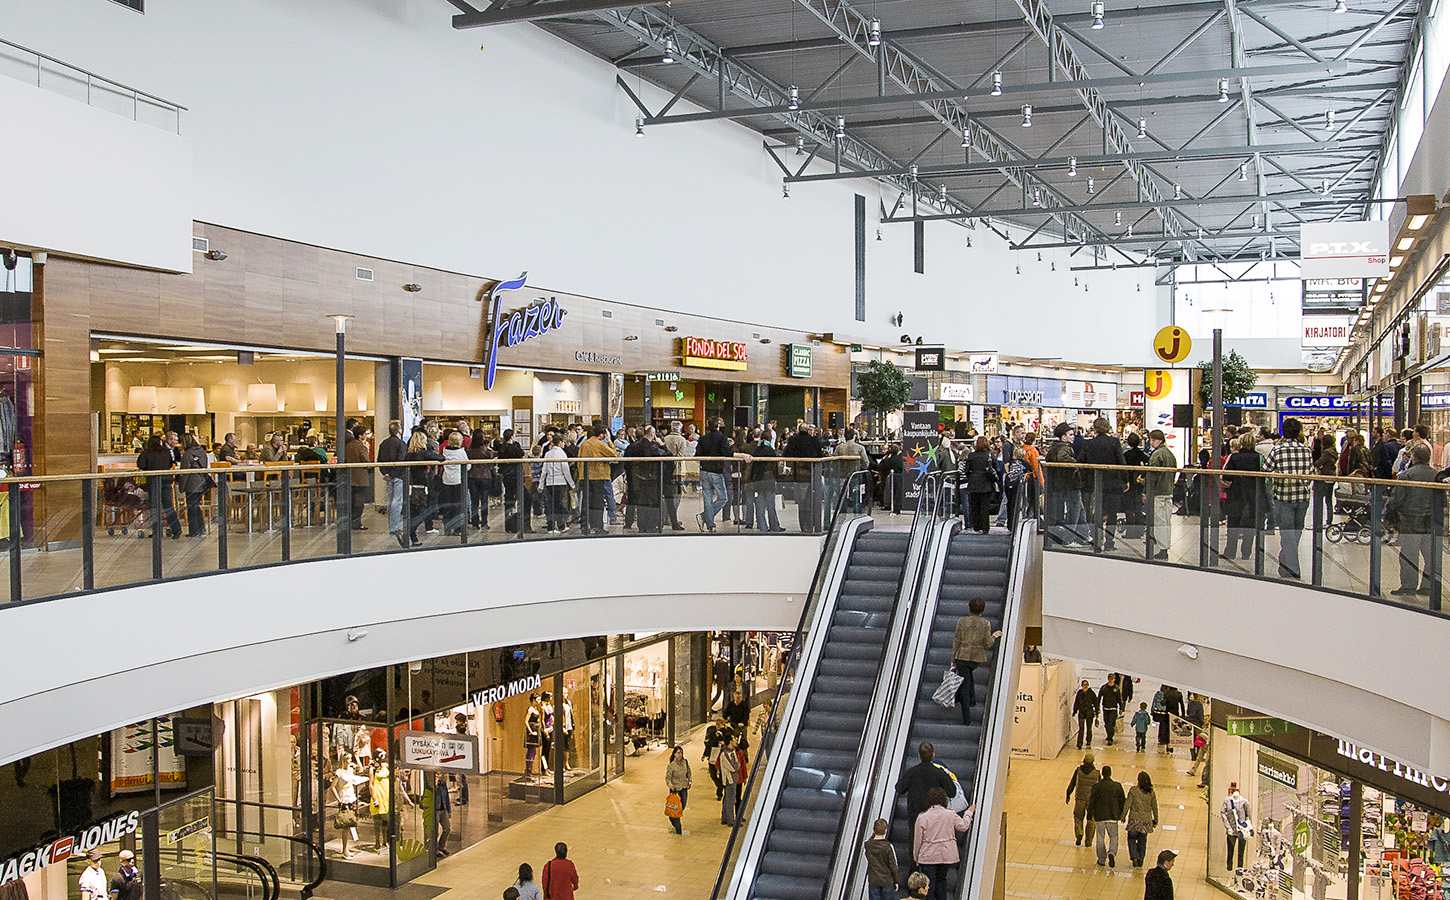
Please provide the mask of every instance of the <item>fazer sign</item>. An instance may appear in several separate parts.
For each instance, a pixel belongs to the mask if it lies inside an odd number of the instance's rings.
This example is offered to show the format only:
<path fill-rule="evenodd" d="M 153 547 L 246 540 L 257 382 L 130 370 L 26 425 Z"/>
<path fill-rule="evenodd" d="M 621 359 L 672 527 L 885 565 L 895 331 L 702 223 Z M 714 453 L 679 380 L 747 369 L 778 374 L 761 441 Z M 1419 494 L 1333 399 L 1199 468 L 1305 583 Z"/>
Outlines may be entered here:
<path fill-rule="evenodd" d="M 1389 235 L 1387 221 L 1338 223 L 1307 223 L 1301 226 L 1301 275 L 1302 279 L 1379 278 L 1389 275 Z"/>

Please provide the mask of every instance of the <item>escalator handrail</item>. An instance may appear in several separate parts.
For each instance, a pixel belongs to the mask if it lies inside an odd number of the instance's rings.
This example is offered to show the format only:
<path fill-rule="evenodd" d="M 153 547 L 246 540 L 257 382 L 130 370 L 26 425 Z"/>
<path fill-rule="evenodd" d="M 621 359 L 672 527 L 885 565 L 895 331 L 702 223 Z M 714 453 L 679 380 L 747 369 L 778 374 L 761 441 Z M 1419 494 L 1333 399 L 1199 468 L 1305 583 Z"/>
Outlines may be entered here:
<path fill-rule="evenodd" d="M 742 788 L 739 804 L 741 810 L 749 809 L 747 802 L 759 781 L 771 755 L 770 751 L 778 735 L 785 704 L 779 702 L 782 689 L 789 683 L 794 690 L 794 676 L 798 667 L 804 635 L 819 608 L 829 564 L 840 552 L 843 533 L 855 518 L 844 523 L 839 521 L 848 497 L 853 496 L 855 490 L 866 490 L 869 469 L 854 473 L 845 480 L 842 491 L 831 511 L 826 527 L 827 538 L 813 575 L 810 589 L 789 650 L 783 664 L 775 698 L 757 747 L 749 776 Z M 731 860 L 742 831 L 743 816 L 737 815 L 729 836 L 720 868 L 711 893 L 711 900 L 717 900 L 731 868 Z"/>
<path fill-rule="evenodd" d="M 1007 768 L 1002 749 L 1010 756 L 1011 726 L 1021 670 L 1020 656 L 1025 630 L 1023 597 L 1031 568 L 1040 564 L 1042 549 L 1037 537 L 1038 519 L 1021 515 L 1024 491 L 1019 491 L 1017 525 L 1013 532 L 1008 580 L 997 660 L 987 701 L 990 706 L 984 710 L 971 803 L 977 805 L 973 825 L 968 834 L 960 872 L 961 900 L 981 896 L 981 888 L 988 877 L 995 878 L 993 847 L 1000 849 L 998 824 L 1004 800 Z"/>
<path fill-rule="evenodd" d="M 248 869 L 256 875 L 264 890 L 263 900 L 279 900 L 280 892 L 280 880 L 275 869 L 267 859 L 251 855 L 235 854 L 224 851 L 208 849 L 204 850 L 180 848 L 166 850 L 165 855 L 204 857 L 212 859 L 214 864 L 218 861 L 228 862 L 240 868 Z"/>
<path fill-rule="evenodd" d="M 229 832 L 243 836 L 254 835 L 261 838 L 275 838 L 303 844 L 317 859 L 317 876 L 302 886 L 299 893 L 302 900 L 308 900 L 319 886 L 326 880 L 327 862 L 323 847 L 317 842 L 297 834 L 288 835 L 255 831 L 239 828 Z M 265 803 L 258 801 L 234 800 L 220 801 L 228 805 L 245 806 L 292 813 L 298 812 L 294 807 Z"/>
<path fill-rule="evenodd" d="M 944 480 L 939 473 L 929 473 L 922 487 L 911 527 L 907 550 L 892 606 L 891 619 L 875 690 L 871 693 L 866 722 L 856 749 L 856 764 L 849 774 L 845 791 L 846 800 L 836 841 L 833 847 L 826 882 L 822 886 L 822 899 L 838 896 L 851 879 L 859 862 L 854 836 L 860 832 L 874 782 L 875 768 L 881 752 L 881 723 L 886 718 L 904 656 L 903 644 L 910 639 L 910 624 L 914 598 L 931 544 L 932 527 L 944 498 Z"/>

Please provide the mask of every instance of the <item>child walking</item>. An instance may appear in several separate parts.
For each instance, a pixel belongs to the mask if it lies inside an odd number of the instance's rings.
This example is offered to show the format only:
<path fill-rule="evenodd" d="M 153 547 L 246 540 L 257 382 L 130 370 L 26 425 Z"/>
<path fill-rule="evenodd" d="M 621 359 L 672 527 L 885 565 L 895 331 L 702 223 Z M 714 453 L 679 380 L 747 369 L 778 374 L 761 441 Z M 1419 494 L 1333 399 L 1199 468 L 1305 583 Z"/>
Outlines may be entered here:
<path fill-rule="evenodd" d="M 1131 722 L 1135 732 L 1135 750 L 1139 752 L 1145 751 L 1146 743 L 1146 735 L 1152 721 L 1146 702 L 1142 702 L 1139 709 L 1134 715 Z"/>

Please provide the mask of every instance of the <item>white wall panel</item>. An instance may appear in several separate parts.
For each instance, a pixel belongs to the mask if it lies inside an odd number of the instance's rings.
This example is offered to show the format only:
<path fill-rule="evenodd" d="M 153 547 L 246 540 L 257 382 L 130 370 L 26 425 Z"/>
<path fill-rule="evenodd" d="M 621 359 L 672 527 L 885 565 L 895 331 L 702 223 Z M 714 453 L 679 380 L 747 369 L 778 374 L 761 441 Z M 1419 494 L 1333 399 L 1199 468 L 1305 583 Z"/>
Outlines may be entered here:
<path fill-rule="evenodd" d="M 525 268 L 539 286 L 649 306 L 888 341 L 905 332 L 954 346 L 1089 361 L 1147 362 L 1156 319 L 1151 269 L 1072 274 L 1087 255 L 1016 253 L 981 228 L 968 251 L 961 227 L 931 222 L 926 231 L 927 275 L 912 272 L 911 226 L 885 226 L 883 242 L 874 240 L 880 191 L 872 181 L 799 185 L 782 201 L 778 168 L 763 151 L 759 134 L 727 122 L 651 128 L 643 141 L 633 136 L 636 110 L 615 84 L 616 69 L 529 25 L 454 32 L 450 6 L 437 0 L 243 0 L 226 4 L 149 0 L 145 16 L 95 0 L 0 0 L 8 38 L 186 105 L 181 128 L 196 143 L 197 219 L 275 236 L 473 274 L 512 277 Z M 868 322 L 854 322 L 853 193 L 868 196 Z M 922 160 L 937 164 L 961 152 L 949 147 Z M 663 94 L 641 85 L 647 103 L 663 105 Z M 886 322 L 899 309 L 907 318 L 901 329 Z"/>
<path fill-rule="evenodd" d="M 0 245 L 59 250 L 86 257 L 172 271 L 192 271 L 192 146 L 189 140 L 11 78 L 0 78 L 0 107 L 5 113 L 5 139 L 0 142 L 0 169 L 8 174 L 0 198 Z"/>
<path fill-rule="evenodd" d="M 806 536 L 677 536 L 528 542 L 307 562 L 71 597 L 0 611 L 8 634 L 55 635 L 57 640 L 18 641 L 0 660 L 0 764 L 37 750 L 146 718 L 218 700 L 372 667 L 498 646 L 613 633 L 722 630 L 795 630 L 825 539 Z M 121 651 L 56 652 L 80 622 L 95 624 L 101 644 Z M 483 578 L 488 591 L 438 589 L 439 585 L 476 585 Z M 723 547 L 751 565 L 721 565 Z M 429 580 L 419 581 L 420 564 Z"/>
<path fill-rule="evenodd" d="M 1043 652 L 1160 680 L 1263 711 L 1369 747 L 1437 774 L 1450 775 L 1450 699 L 1435 677 L 1426 677 L 1424 660 L 1439 658 L 1450 641 L 1450 621 L 1388 604 L 1271 581 L 1080 554 L 1048 553 L 1044 559 Z M 1185 643 L 1198 649 L 1196 660 L 1177 651 Z M 1144 685 L 1143 697 L 1150 700 L 1154 685 Z"/>

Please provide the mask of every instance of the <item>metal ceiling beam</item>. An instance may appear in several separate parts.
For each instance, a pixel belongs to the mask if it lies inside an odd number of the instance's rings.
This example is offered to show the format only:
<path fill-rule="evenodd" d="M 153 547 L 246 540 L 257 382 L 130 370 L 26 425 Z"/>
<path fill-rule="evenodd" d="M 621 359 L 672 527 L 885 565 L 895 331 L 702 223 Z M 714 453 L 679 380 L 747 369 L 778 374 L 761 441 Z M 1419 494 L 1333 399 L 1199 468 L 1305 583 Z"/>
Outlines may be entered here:
<path fill-rule="evenodd" d="M 1080 215 L 1101 212 L 1132 211 L 1151 211 L 1166 208 L 1191 208 L 1208 205 L 1230 205 L 1256 202 L 1259 198 L 1255 195 L 1241 195 L 1198 198 L 1194 199 L 1168 200 L 1096 204 L 1050 208 L 1042 207 L 1027 207 L 1015 209 L 987 209 L 978 205 L 969 216 L 949 215 L 927 215 L 884 218 L 882 222 L 896 224 L 920 221 L 937 221 L 967 218 L 998 218 L 1029 215 L 1060 214 Z M 1319 198 L 1323 196 L 1316 191 L 1300 191 L 1269 195 L 1268 199 L 1274 201 L 1286 201 Z"/>
<path fill-rule="evenodd" d="M 1195 244 L 1218 240 L 1241 240 L 1247 238 L 1254 240 L 1285 239 L 1297 241 L 1299 237 L 1298 232 L 1271 232 L 1242 230 L 1231 234 L 1215 235 L 1207 234 L 1201 240 L 1192 236 L 1159 234 L 1126 236 L 1122 235 L 1082 242 L 1064 242 L 1045 244 L 1014 244 L 1012 250 L 1062 249 L 1086 246 L 1157 245 L 1182 243 Z"/>
<path fill-rule="evenodd" d="M 1003 84 L 1002 95 L 1092 91 L 1105 87 L 1136 87 L 1147 84 L 1208 83 L 1223 77 L 1244 79 L 1313 73 L 1330 75 L 1348 72 L 1348 63 L 1331 62 L 1324 64 L 1298 64 L 1236 67 L 1136 77 L 1082 78 L 1021 85 Z M 799 104 L 800 111 L 835 111 L 887 107 L 911 103 L 957 102 L 967 99 L 961 88 L 910 91 L 905 94 L 824 100 Z M 783 102 L 775 106 L 676 115 L 649 121 L 650 125 L 688 123 L 721 119 L 742 119 L 785 114 L 792 112 Z M 797 0 L 803 3 L 820 2 L 824 0 Z"/>
<path fill-rule="evenodd" d="M 1278 145 L 1217 147 L 1120 153 L 1075 157 L 1080 168 L 1113 165 L 1136 161 L 1177 161 L 1223 159 L 1245 159 L 1257 153 L 1268 155 L 1295 155 L 1328 153 L 1339 149 L 1340 143 L 1330 141 L 1322 143 L 1302 143 Z M 950 164 L 918 168 L 918 177 L 949 177 L 997 172 L 1005 165 L 998 162 Z M 790 180 L 800 182 L 827 181 L 910 175 L 909 168 L 898 168 L 837 173 L 823 173 L 806 175 Z M 1060 156 L 1051 158 L 1023 158 L 1010 161 L 1009 167 L 1021 171 L 1069 168 L 1074 157 Z"/>
<path fill-rule="evenodd" d="M 482 27 L 584 13 L 624 9 L 640 5 L 639 3 L 621 3 L 616 0 L 552 0 L 552 1 L 499 8 L 497 3 L 487 10 L 461 13 L 453 17 L 452 24 L 455 29 Z"/>

